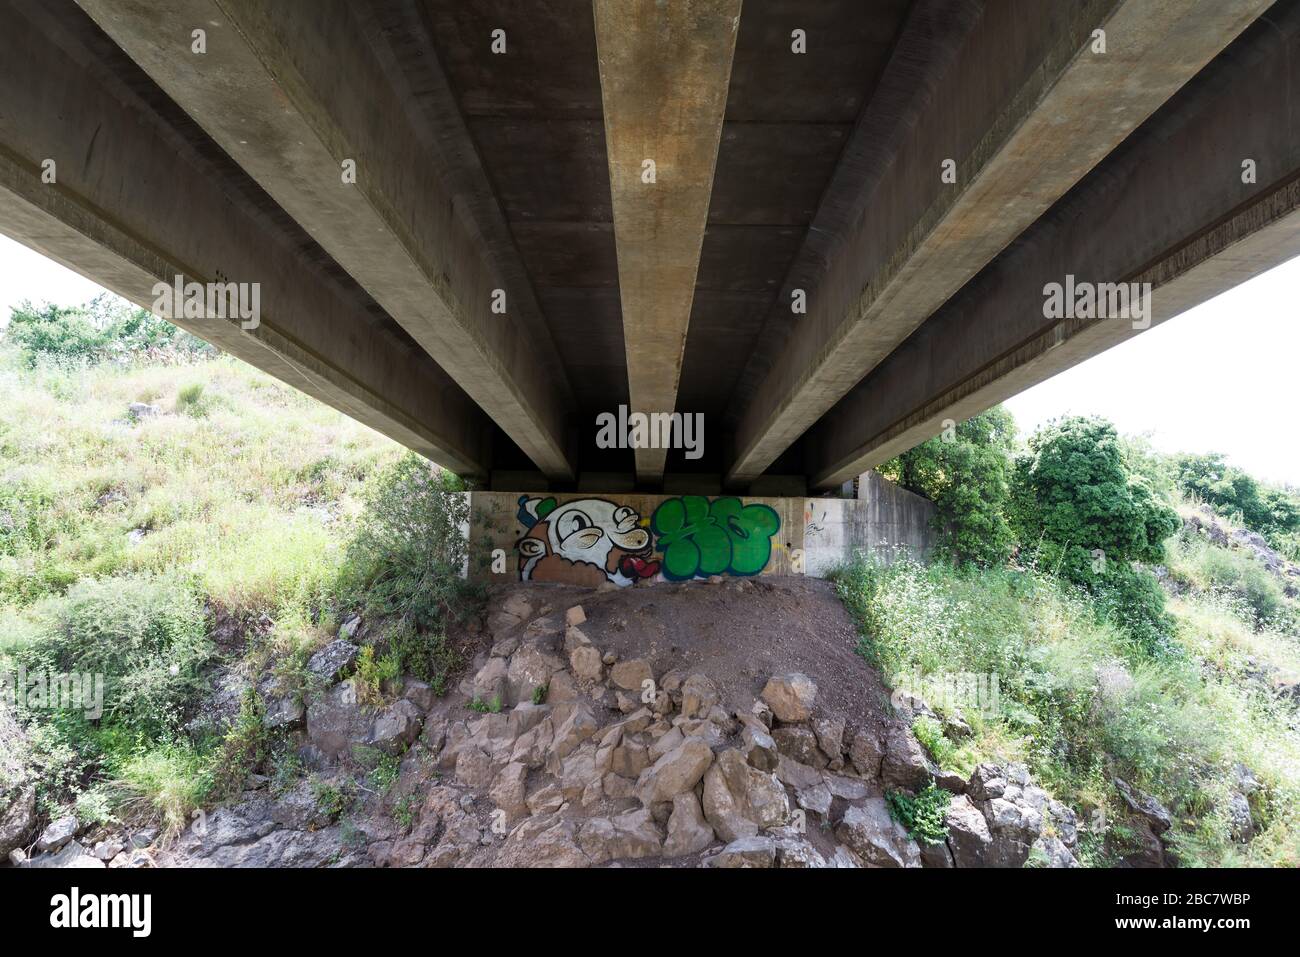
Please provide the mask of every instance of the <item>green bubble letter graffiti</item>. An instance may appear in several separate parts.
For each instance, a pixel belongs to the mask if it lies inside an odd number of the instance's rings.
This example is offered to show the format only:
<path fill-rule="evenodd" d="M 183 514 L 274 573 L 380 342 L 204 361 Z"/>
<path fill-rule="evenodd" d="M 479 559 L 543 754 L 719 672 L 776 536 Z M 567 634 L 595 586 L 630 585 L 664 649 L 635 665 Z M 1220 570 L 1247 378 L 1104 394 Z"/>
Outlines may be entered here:
<path fill-rule="evenodd" d="M 667 579 L 679 581 L 701 576 L 724 574 L 747 576 L 759 573 L 766 567 L 771 555 L 771 538 L 780 528 L 779 516 L 770 506 L 759 504 L 745 505 L 736 497 L 717 498 L 711 502 L 703 496 L 683 496 L 665 501 L 654 511 L 651 524 L 657 538 L 656 549 L 663 553 L 663 574 Z"/>

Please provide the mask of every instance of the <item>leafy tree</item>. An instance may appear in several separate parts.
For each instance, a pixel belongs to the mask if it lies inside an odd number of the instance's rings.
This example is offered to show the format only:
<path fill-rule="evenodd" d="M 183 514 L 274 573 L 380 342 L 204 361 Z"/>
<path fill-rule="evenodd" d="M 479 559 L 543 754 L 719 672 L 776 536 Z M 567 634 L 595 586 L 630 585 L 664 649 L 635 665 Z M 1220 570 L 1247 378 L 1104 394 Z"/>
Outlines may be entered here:
<path fill-rule="evenodd" d="M 1131 472 L 1114 426 L 1101 418 L 1070 417 L 1046 424 L 1030 438 L 1027 452 L 1015 463 L 1013 517 L 1022 541 L 1035 556 L 1038 564 L 1087 589 L 1143 644 L 1154 649 L 1172 630 L 1172 621 L 1164 611 L 1163 594 L 1151 575 L 1137 571 L 1130 563 L 1163 561 L 1163 542 L 1178 529 L 1176 512 L 1156 497 L 1146 479 Z"/>
<path fill-rule="evenodd" d="M 941 550 L 958 563 L 998 564 L 1008 559 L 1014 539 L 1006 515 L 1010 492 L 1009 482 L 1015 433 L 1015 421 L 1008 411 L 997 406 L 912 449 L 882 467 L 881 472 L 903 486 L 933 501 L 936 509 L 935 524 L 941 534 Z"/>
<path fill-rule="evenodd" d="M 1248 527 L 1277 540 L 1300 529 L 1300 498 L 1288 490 L 1263 486 L 1248 474 L 1225 463 L 1222 453 L 1186 454 L 1176 457 L 1175 464 L 1178 484 L 1186 493 L 1210 505 L 1220 512 L 1239 520 Z"/>
<path fill-rule="evenodd" d="M 462 481 L 455 474 L 437 469 L 414 453 L 409 453 L 371 480 L 355 537 L 349 545 L 340 587 L 346 605 L 363 606 L 376 615 L 400 617 L 402 627 L 440 631 L 448 618 L 459 618 L 477 606 L 480 594 L 459 575 L 468 550 L 461 530 L 470 518 Z"/>
<path fill-rule="evenodd" d="M 64 307 L 48 303 L 36 306 L 27 300 L 13 309 L 8 326 L 4 330 L 4 338 L 18 347 L 29 365 L 33 366 L 42 358 L 64 363 L 89 364 L 114 359 L 127 359 L 160 352 L 195 355 L 216 353 L 214 348 L 166 321 L 115 296 L 103 294 L 82 306 Z"/>

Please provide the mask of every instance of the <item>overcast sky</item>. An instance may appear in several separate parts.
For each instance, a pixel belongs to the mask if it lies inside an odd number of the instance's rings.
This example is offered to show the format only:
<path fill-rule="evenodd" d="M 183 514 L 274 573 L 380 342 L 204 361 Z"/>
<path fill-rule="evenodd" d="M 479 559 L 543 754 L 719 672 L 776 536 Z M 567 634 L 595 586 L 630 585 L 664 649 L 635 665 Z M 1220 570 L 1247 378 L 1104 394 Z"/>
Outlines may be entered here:
<path fill-rule="evenodd" d="M 1025 435 L 1047 420 L 1065 414 L 1096 414 L 1110 419 L 1124 433 L 1146 433 L 1162 451 L 1223 451 L 1231 462 L 1261 478 L 1300 485 L 1300 387 L 1300 261 L 1294 260 L 1025 392 L 1006 403 Z M 7 322 L 10 308 L 24 299 L 71 305 L 85 302 L 103 290 L 94 283 L 0 235 L 0 324 Z"/>

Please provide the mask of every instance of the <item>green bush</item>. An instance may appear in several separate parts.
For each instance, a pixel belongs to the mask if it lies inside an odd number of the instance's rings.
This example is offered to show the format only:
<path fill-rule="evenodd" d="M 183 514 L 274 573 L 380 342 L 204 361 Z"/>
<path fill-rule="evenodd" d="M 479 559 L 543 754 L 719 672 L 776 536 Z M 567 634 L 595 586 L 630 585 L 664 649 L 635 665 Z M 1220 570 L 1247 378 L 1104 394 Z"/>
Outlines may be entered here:
<path fill-rule="evenodd" d="M 1284 541 L 1292 533 L 1300 531 L 1300 497 L 1291 490 L 1265 485 L 1239 469 L 1226 464 L 1224 456 L 1218 453 L 1200 455 L 1180 454 L 1174 461 L 1178 484 L 1190 496 L 1212 506 L 1217 511 L 1277 541 Z"/>
<path fill-rule="evenodd" d="M 930 845 L 942 844 L 947 838 L 946 814 L 952 798 L 951 793 L 931 783 L 914 797 L 902 792 L 887 792 L 886 802 L 892 817 L 906 829 L 909 835 L 919 843 Z"/>
<path fill-rule="evenodd" d="M 1043 426 L 1029 440 L 1027 452 L 1017 460 L 1013 480 L 1013 521 L 1022 542 L 1022 555 L 1038 566 L 1081 586 L 1100 599 L 1102 609 L 1150 651 L 1166 645 L 1173 623 L 1163 612 L 1164 596 L 1150 574 L 1133 569 L 1131 562 L 1162 562 L 1165 542 L 1180 526 L 1176 511 L 1156 497 L 1146 480 L 1130 471 L 1124 450 L 1112 423 L 1096 418 L 1069 417 Z"/>
<path fill-rule="evenodd" d="M 84 306 L 68 308 L 46 303 L 36 307 L 27 300 L 12 310 L 10 321 L 4 332 L 4 339 L 20 349 L 28 365 L 34 367 L 40 359 L 64 364 L 85 365 L 113 359 L 121 360 L 165 353 L 175 355 L 202 356 L 215 355 L 215 348 L 170 323 L 111 294 L 103 294 Z"/>
<path fill-rule="evenodd" d="M 206 638 L 202 605 L 188 582 L 166 575 L 80 580 L 62 597 L 45 600 L 37 610 L 41 625 L 34 639 L 18 654 L 29 669 L 42 669 L 57 673 L 85 673 L 104 676 L 104 720 L 150 738 L 159 738 L 176 731 L 202 688 L 198 669 L 213 653 Z"/>
<path fill-rule="evenodd" d="M 364 608 L 370 615 L 388 619 L 384 658 L 395 658 L 395 666 L 429 680 L 437 690 L 444 688 L 447 675 L 460 660 L 445 640 L 447 624 L 462 619 L 482 605 L 484 590 L 460 577 L 466 561 L 465 527 L 469 519 L 468 501 L 459 478 L 410 453 L 377 476 L 368 486 L 364 510 L 345 557 L 339 590 L 343 607 Z"/>
<path fill-rule="evenodd" d="M 910 688 L 913 676 L 929 679 L 963 671 L 998 678 L 997 695 L 978 703 L 958 702 L 974 731 L 955 755 L 964 770 L 981 761 L 1024 761 L 1054 796 L 1086 814 L 1101 807 L 1109 819 L 1123 816 L 1110 781 L 1116 775 L 1157 796 L 1180 822 L 1175 840 L 1186 845 L 1185 862 L 1224 863 L 1243 856 L 1253 860 L 1300 860 L 1300 827 L 1289 801 L 1300 801 L 1300 741 L 1291 727 L 1295 711 L 1239 683 L 1239 669 L 1208 668 L 1207 651 L 1152 657 L 1121 629 L 1095 613 L 1098 600 L 1040 570 L 980 569 L 898 562 L 888 566 L 862 560 L 836 571 L 835 587 L 861 628 L 860 652 L 879 669 L 887 684 Z M 1226 823 L 1212 813 L 1233 786 L 1233 764 L 1243 762 L 1278 790 L 1256 824 L 1269 835 L 1243 847 L 1232 842 Z M 1271 643 L 1270 660 L 1294 660 L 1294 642 L 1244 629 L 1230 640 L 1252 642 L 1236 652 L 1243 662 Z M 1175 640 L 1199 622 L 1187 618 L 1180 602 Z M 918 736 L 935 745 L 938 729 L 919 721 Z"/>
<path fill-rule="evenodd" d="M 1015 425 L 1011 415 L 999 406 L 961 423 L 882 466 L 880 473 L 932 501 L 936 507 L 935 526 L 939 533 L 940 551 L 955 561 L 995 565 L 1006 561 L 1014 540 L 1006 516 Z"/>

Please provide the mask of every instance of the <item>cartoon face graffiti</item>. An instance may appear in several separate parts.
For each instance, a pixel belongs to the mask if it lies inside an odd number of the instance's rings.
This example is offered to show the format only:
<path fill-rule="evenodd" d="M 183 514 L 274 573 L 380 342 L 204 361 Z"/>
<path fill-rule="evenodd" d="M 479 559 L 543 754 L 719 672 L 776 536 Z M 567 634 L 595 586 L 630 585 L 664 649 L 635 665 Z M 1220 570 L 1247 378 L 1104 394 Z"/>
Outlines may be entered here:
<path fill-rule="evenodd" d="M 594 585 L 608 581 L 624 587 L 659 573 L 660 562 L 651 560 L 652 548 L 650 533 L 641 525 L 641 517 L 635 509 L 599 499 L 584 499 L 558 504 L 554 498 L 531 498 L 521 495 L 517 517 L 526 530 L 517 543 L 520 579 Z"/>

